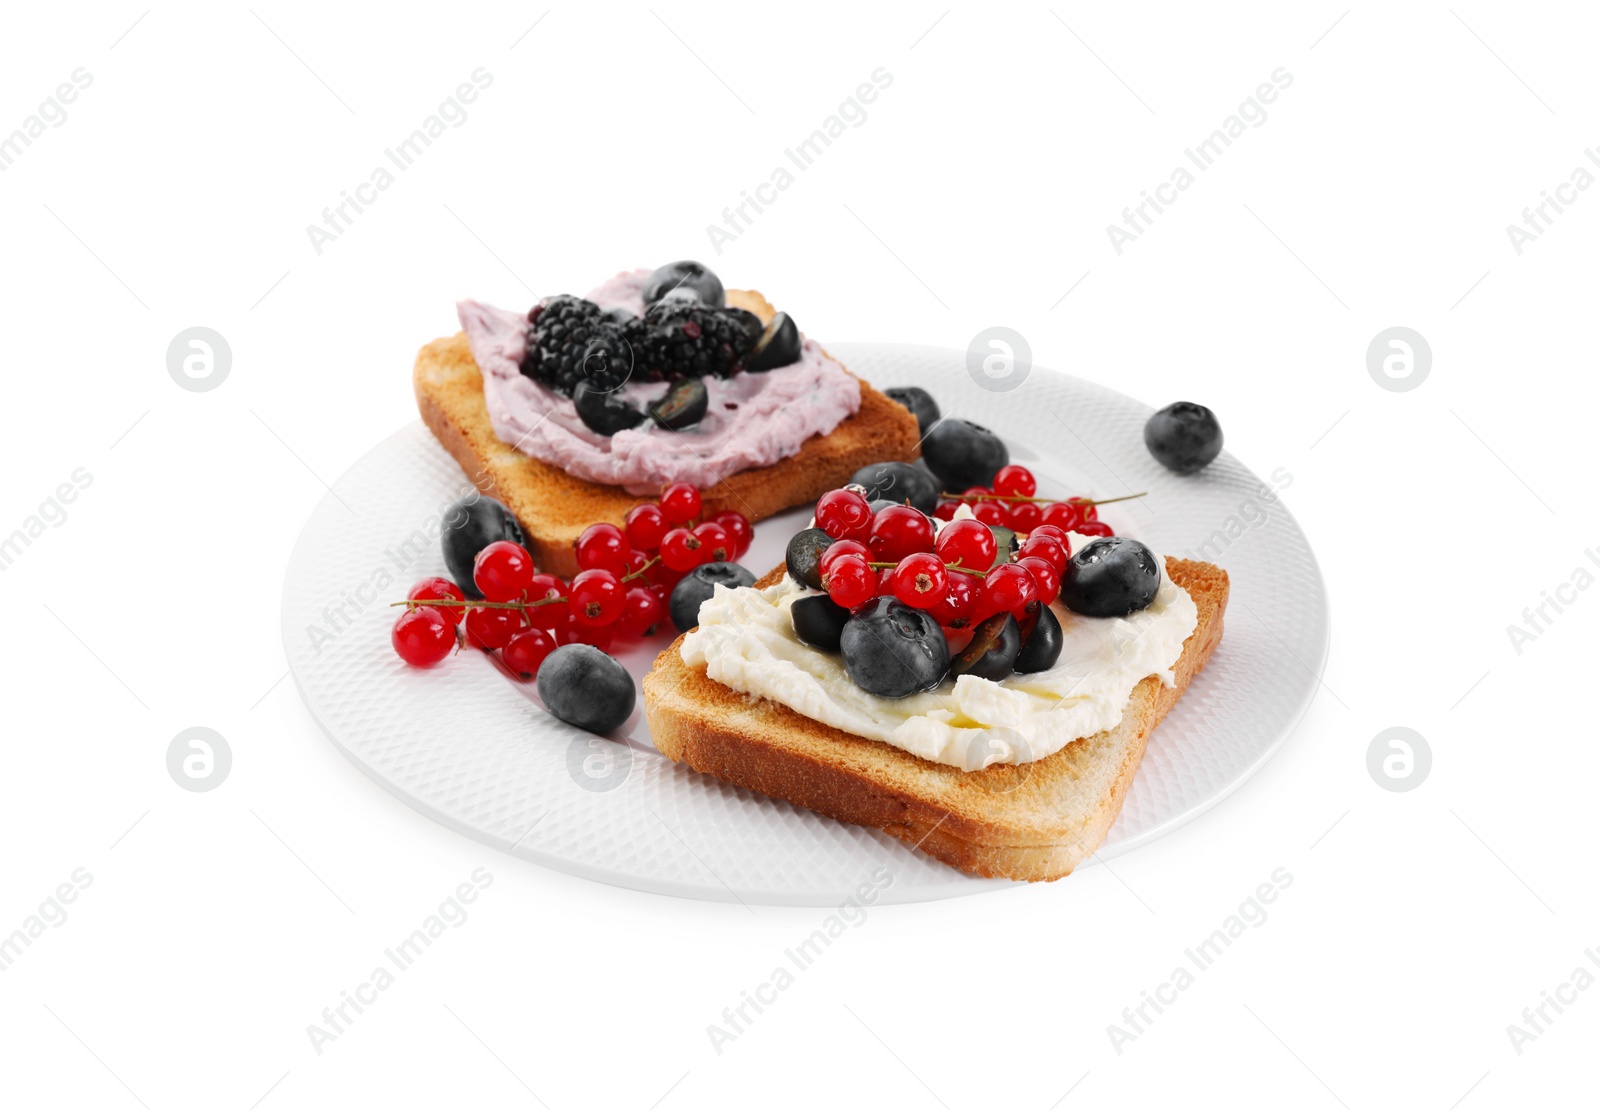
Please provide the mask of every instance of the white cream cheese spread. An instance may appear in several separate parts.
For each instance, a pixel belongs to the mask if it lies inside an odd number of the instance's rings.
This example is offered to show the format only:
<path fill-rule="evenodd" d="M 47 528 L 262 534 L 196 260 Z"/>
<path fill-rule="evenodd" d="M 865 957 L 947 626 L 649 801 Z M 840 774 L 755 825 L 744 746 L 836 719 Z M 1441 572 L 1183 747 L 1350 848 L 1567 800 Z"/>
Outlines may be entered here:
<path fill-rule="evenodd" d="M 1189 594 L 1170 579 L 1161 558 L 1160 589 L 1149 607 L 1122 618 L 1090 618 L 1052 606 L 1063 627 L 1064 646 L 1054 667 L 1035 674 L 1014 674 L 1000 683 L 972 676 L 948 678 L 934 690 L 894 699 L 870 695 L 848 679 L 841 656 L 809 647 L 796 638 L 788 607 L 798 596 L 816 594 L 789 578 L 768 589 L 719 587 L 701 608 L 698 629 L 686 635 L 680 650 L 685 663 L 731 689 L 780 704 L 836 729 L 893 745 L 924 759 L 972 771 L 996 764 L 1030 762 L 1054 753 L 1076 739 L 1117 726 L 1135 685 L 1149 675 L 1174 684 L 1172 669 L 1197 624 L 1198 612 Z M 1092 538 L 1070 534 L 1074 553 Z"/>

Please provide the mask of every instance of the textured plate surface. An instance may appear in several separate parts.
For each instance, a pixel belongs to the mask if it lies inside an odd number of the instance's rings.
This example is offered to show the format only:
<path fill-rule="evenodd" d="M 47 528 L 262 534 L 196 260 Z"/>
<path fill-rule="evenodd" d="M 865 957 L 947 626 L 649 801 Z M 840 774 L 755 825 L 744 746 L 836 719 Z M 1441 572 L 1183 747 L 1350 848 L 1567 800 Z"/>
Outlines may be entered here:
<path fill-rule="evenodd" d="M 401 429 L 353 466 L 315 510 L 296 544 L 286 579 L 282 623 L 289 664 L 304 700 L 329 737 L 357 766 L 409 804 L 460 832 L 539 863 L 599 881 L 675 895 L 748 904 L 833 905 L 884 867 L 894 876 L 883 902 L 912 902 L 1010 886 L 968 877 L 864 827 L 848 826 L 692 773 L 656 754 L 639 711 L 611 743 L 557 721 L 540 706 L 532 686 L 510 680 L 482 655 L 467 651 L 428 671 L 412 670 L 394 656 L 387 636 L 397 611 L 386 606 L 422 576 L 446 574 L 438 541 L 441 512 L 471 489 L 466 477 L 419 422 Z M 1148 489 L 1148 498 L 1105 507 L 1112 527 L 1169 555 L 1209 560 L 1228 569 L 1233 586 L 1224 639 L 1210 663 L 1153 736 L 1120 816 L 1099 853 L 1109 857 L 1161 835 L 1216 804 L 1251 775 L 1289 734 L 1314 694 L 1327 651 L 1328 619 L 1324 585 L 1309 544 L 1277 494 L 1292 478 L 1259 479 L 1226 452 L 1199 476 L 1180 479 L 1151 460 L 1141 440 L 1148 407 L 1094 383 L 1036 368 L 1016 390 L 995 393 L 973 382 L 961 352 L 898 345 L 862 344 L 829 348 L 852 369 L 879 386 L 914 384 L 929 388 L 946 412 L 991 426 L 1039 479 L 1039 493 L 1105 497 Z M 809 516 L 798 510 L 761 523 L 746 565 L 759 575 L 779 561 L 786 540 Z M 638 678 L 664 643 L 645 644 L 621 657 Z"/>

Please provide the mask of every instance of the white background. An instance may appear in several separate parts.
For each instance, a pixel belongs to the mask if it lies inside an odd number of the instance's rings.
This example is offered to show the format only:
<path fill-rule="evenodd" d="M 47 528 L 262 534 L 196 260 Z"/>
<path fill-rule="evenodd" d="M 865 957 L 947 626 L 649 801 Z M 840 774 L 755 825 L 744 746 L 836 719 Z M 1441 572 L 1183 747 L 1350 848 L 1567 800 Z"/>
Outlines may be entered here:
<path fill-rule="evenodd" d="M 1599 591 L 1587 590 L 1519 653 L 1506 629 L 1600 550 L 1592 491 L 1594 270 L 1600 191 L 1588 191 L 1519 255 L 1505 232 L 1598 143 L 1591 22 L 1577 6 L 1164 7 L 718 6 L 298 5 L 10 5 L 0 37 L 0 134 L 18 126 L 78 66 L 93 83 L 0 177 L 7 410 L 0 535 L 11 533 L 80 466 L 94 482 L 5 572 L 7 775 L 0 797 L 0 929 L 10 931 L 79 866 L 95 881 L 0 978 L 0 1099 L 7 1114 L 283 1115 L 588 1112 L 1047 1111 L 1222 1109 L 1243 1114 L 1503 1115 L 1590 1100 L 1600 996 L 1590 988 L 1518 1055 L 1506 1028 L 1600 950 L 1594 871 L 1595 734 L 1575 713 L 1592 691 Z M 362 777 L 319 735 L 284 676 L 276 605 L 288 549 L 326 483 L 414 414 L 408 371 L 419 344 L 455 329 L 452 301 L 468 294 L 510 306 L 684 255 L 706 258 L 732 286 L 761 287 L 817 338 L 965 345 L 996 323 L 1022 331 L 1040 364 L 1089 376 L 1153 404 L 1192 397 L 1217 409 L 1234 452 L 1263 475 L 1281 465 L 1296 479 L 1284 498 L 1319 549 L 1332 601 L 1335 640 L 1323 688 L 1298 734 L 1241 792 L 1173 836 L 1056 884 L 877 910 L 719 1056 L 705 1033 L 822 915 L 690 902 L 598 886 L 499 855 L 421 818 Z M 480 865 L 495 876 L 469 917 L 318 1057 L 305 1029 Z M 304 231 L 479 66 L 494 78 L 467 116 L 319 256 Z M 879 66 L 894 76 L 869 113 L 719 256 L 705 230 Z M 1105 231 L 1279 66 L 1294 83 L 1198 182 L 1118 256 Z M 1116 1052 L 1106 1032 L 1279 866 L 1294 885 L 1135 1042 Z M 233 745 L 234 771 L 213 793 L 185 793 L 166 774 L 168 740 L 200 723 Z M 1387 793 L 1367 773 L 1367 744 L 1391 725 L 1413 727 L 1432 745 L 1432 772 L 1412 793 Z M 187 393 L 167 375 L 168 341 L 199 323 L 231 342 L 232 373 L 215 392 Z M 1435 361 L 1420 389 L 1393 394 L 1367 375 L 1367 343 L 1396 323 L 1422 332 Z"/>

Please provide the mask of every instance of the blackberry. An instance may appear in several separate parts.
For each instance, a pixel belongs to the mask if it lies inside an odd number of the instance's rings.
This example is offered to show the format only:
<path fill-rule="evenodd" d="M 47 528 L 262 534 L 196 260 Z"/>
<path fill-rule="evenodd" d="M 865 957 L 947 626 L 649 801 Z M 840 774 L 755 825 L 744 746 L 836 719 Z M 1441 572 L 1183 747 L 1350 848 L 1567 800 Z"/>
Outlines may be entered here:
<path fill-rule="evenodd" d="M 527 350 L 521 365 L 521 372 L 564 395 L 570 396 L 576 383 L 584 378 L 582 362 L 587 343 L 602 328 L 616 329 L 614 321 L 607 319 L 596 304 L 578 297 L 562 294 L 530 310 Z"/>
<path fill-rule="evenodd" d="M 633 324 L 628 338 L 633 347 L 636 376 L 656 380 L 706 376 L 729 377 L 738 371 L 751 342 L 744 324 L 738 316 L 723 309 L 671 299 L 649 307 L 644 317 Z"/>

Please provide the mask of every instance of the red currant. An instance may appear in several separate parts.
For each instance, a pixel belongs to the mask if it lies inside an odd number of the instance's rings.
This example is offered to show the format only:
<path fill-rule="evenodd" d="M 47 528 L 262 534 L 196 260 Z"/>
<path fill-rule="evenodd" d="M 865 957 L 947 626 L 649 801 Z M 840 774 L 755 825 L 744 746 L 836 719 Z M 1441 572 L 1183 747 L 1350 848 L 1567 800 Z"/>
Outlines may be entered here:
<path fill-rule="evenodd" d="M 994 535 L 984 523 L 974 519 L 964 519 L 950 522 L 938 533 L 936 550 L 939 557 L 946 565 L 986 571 L 993 565 L 997 554 L 997 547 Z"/>
<path fill-rule="evenodd" d="M 714 519 L 726 529 L 733 542 L 734 550 L 730 558 L 737 559 L 747 552 L 753 540 L 753 529 L 746 515 L 734 510 L 729 510 L 718 513 Z"/>
<path fill-rule="evenodd" d="M 1060 502 L 1053 502 L 1045 506 L 1043 513 L 1043 520 L 1046 525 L 1054 526 L 1064 531 L 1075 530 L 1082 520 L 1081 508 L 1072 503 Z"/>
<path fill-rule="evenodd" d="M 999 469 L 994 476 L 993 489 L 997 495 L 1006 496 L 1018 495 L 1032 497 L 1036 491 L 1036 480 L 1031 471 L 1021 465 L 1011 464 Z"/>
<path fill-rule="evenodd" d="M 702 512 L 702 497 L 698 489 L 687 483 L 678 482 L 671 484 L 664 489 L 659 503 L 660 509 L 668 522 L 674 524 L 682 524 L 696 520 Z"/>
<path fill-rule="evenodd" d="M 699 537 L 689 528 L 681 526 L 668 531 L 661 542 L 660 553 L 662 564 L 676 572 L 682 573 L 691 570 L 708 559 Z"/>
<path fill-rule="evenodd" d="M 573 621 L 587 628 L 608 627 L 620 617 L 624 606 L 625 594 L 623 586 L 612 572 L 601 569 L 589 569 L 578 574 L 572 581 L 569 598 Z"/>
<path fill-rule="evenodd" d="M 629 510 L 624 519 L 624 528 L 629 541 L 635 548 L 648 552 L 658 549 L 669 526 L 661 507 L 653 502 L 645 502 Z"/>
<path fill-rule="evenodd" d="M 974 519 L 986 525 L 1003 525 L 1006 518 L 1006 507 L 997 500 L 990 499 L 979 501 L 971 507 Z"/>
<path fill-rule="evenodd" d="M 519 612 L 512 610 L 485 608 L 472 608 L 467 611 L 465 622 L 466 633 L 473 644 L 479 648 L 494 650 L 500 649 L 517 633 L 529 627 Z"/>
<path fill-rule="evenodd" d="M 464 603 L 465 597 L 460 588 L 450 581 L 437 576 L 420 581 L 411 588 L 406 597 L 410 600 L 440 600 L 449 599 Z M 452 607 L 436 607 L 452 627 L 460 623 L 464 613 L 464 608 Z"/>
<path fill-rule="evenodd" d="M 1095 506 L 1080 496 L 1074 496 L 1069 500 L 1079 510 L 1080 520 L 1085 521 L 1097 520 L 1097 511 Z"/>
<path fill-rule="evenodd" d="M 903 558 L 893 570 L 892 587 L 894 596 L 909 606 L 924 610 L 928 610 L 942 600 L 946 591 L 948 578 L 945 565 L 935 554 L 920 551 Z"/>
<path fill-rule="evenodd" d="M 548 602 L 535 606 L 542 600 L 557 598 L 565 599 L 568 593 L 567 585 L 558 577 L 545 573 L 534 575 L 527 601 L 530 605 L 529 614 L 535 626 L 546 629 L 565 623 L 570 617 L 570 604 L 566 602 Z"/>
<path fill-rule="evenodd" d="M 868 543 L 875 557 L 884 561 L 898 561 L 913 553 L 934 551 L 934 534 L 932 520 L 912 506 L 898 505 L 884 508 L 873 515 Z"/>
<path fill-rule="evenodd" d="M 872 519 L 872 511 L 866 498 L 856 490 L 836 489 L 826 492 L 818 501 L 816 507 L 816 525 L 835 540 L 850 539 L 864 539 Z"/>
<path fill-rule="evenodd" d="M 877 594 L 878 579 L 875 572 L 866 560 L 854 553 L 838 556 L 829 566 L 822 569 L 824 587 L 834 602 L 841 606 L 852 609 L 866 602 Z"/>
<path fill-rule="evenodd" d="M 1058 542 L 1070 559 L 1070 543 L 1067 531 L 1047 521 L 1030 532 L 1029 538 L 1048 537 Z"/>
<path fill-rule="evenodd" d="M 1006 510 L 1005 525 L 1019 533 L 1027 533 L 1042 523 L 1042 513 L 1038 504 L 1033 502 L 1024 501 L 1010 504 Z"/>
<path fill-rule="evenodd" d="M 993 497 L 995 492 L 987 487 L 979 486 L 972 486 L 963 491 L 963 498 L 969 506 L 983 499 Z"/>
<path fill-rule="evenodd" d="M 1037 530 L 1028 536 L 1018 550 L 1019 559 L 1037 557 L 1047 562 L 1059 578 L 1066 566 L 1069 556 L 1067 548 L 1053 536 L 1043 534 Z"/>
<path fill-rule="evenodd" d="M 1061 573 L 1049 560 L 1039 556 L 1029 556 L 1019 560 L 1019 566 L 1026 568 L 1032 575 L 1036 586 L 1038 600 L 1043 605 L 1054 601 L 1060 589 Z"/>
<path fill-rule="evenodd" d="M 536 674 L 545 657 L 557 647 L 556 640 L 546 629 L 530 628 L 515 634 L 506 644 L 501 652 L 501 659 L 509 670 L 526 676 Z"/>
<path fill-rule="evenodd" d="M 577 540 L 575 551 L 579 569 L 601 569 L 620 575 L 625 573 L 628 554 L 632 547 L 623 531 L 611 523 L 597 523 L 584 530 Z"/>
<path fill-rule="evenodd" d="M 1027 604 L 1038 599 L 1038 588 L 1032 572 L 1017 563 L 1003 563 L 991 570 L 985 578 L 978 614 L 983 619 L 1008 610 L 1020 623 L 1027 614 Z"/>
<path fill-rule="evenodd" d="M 619 636 L 628 640 L 638 640 L 654 629 L 666 614 L 662 599 L 646 587 L 632 586 L 626 590 L 624 607 L 615 627 Z"/>
<path fill-rule="evenodd" d="M 1100 537 L 1109 537 L 1115 535 L 1111 527 L 1097 520 L 1086 520 L 1077 527 L 1076 531 L 1082 535 Z"/>
<path fill-rule="evenodd" d="M 700 554 L 703 558 L 701 562 L 713 562 L 730 561 L 734 559 L 734 546 L 731 536 L 722 524 L 713 520 L 696 525 L 693 531 L 701 543 Z"/>
<path fill-rule="evenodd" d="M 958 630 L 968 628 L 977 620 L 974 616 L 978 606 L 984 583 L 978 578 L 965 573 L 947 570 L 945 595 L 928 610 L 943 626 Z"/>
<path fill-rule="evenodd" d="M 948 522 L 954 519 L 959 509 L 960 502 L 953 499 L 946 499 L 939 502 L 935 511 L 935 517 L 939 520 Z"/>
<path fill-rule="evenodd" d="M 528 593 L 535 570 L 531 556 L 522 546 L 511 541 L 498 541 L 489 545 L 479 552 L 474 562 L 473 579 L 484 598 L 490 601 L 513 602 Z"/>
<path fill-rule="evenodd" d="M 893 578 L 894 568 L 874 568 L 876 582 L 876 594 L 882 596 L 894 596 Z"/>
<path fill-rule="evenodd" d="M 824 572 L 834 559 L 844 555 L 857 555 L 870 563 L 876 558 L 871 550 L 861 542 L 849 539 L 837 540 L 824 550 L 818 561 L 818 572 Z"/>
<path fill-rule="evenodd" d="M 438 663 L 456 646 L 456 630 L 440 608 L 426 606 L 409 609 L 396 621 L 391 633 L 392 646 L 403 661 L 415 667 L 426 668 Z"/>
<path fill-rule="evenodd" d="M 556 632 L 556 639 L 559 645 L 586 644 L 591 645 L 605 652 L 611 649 L 614 639 L 614 632 L 611 626 L 581 626 L 574 621 Z"/>

